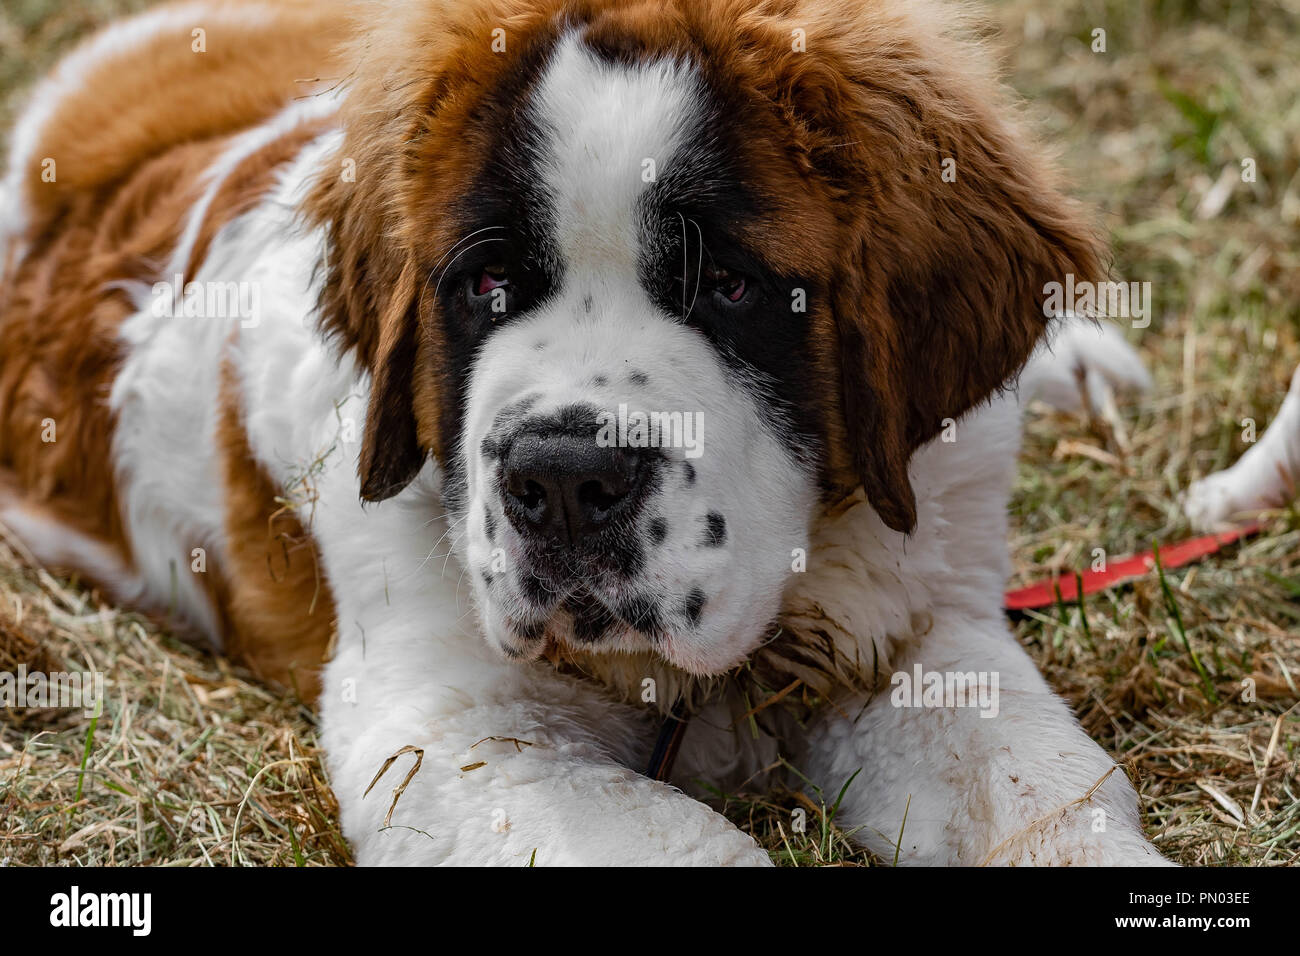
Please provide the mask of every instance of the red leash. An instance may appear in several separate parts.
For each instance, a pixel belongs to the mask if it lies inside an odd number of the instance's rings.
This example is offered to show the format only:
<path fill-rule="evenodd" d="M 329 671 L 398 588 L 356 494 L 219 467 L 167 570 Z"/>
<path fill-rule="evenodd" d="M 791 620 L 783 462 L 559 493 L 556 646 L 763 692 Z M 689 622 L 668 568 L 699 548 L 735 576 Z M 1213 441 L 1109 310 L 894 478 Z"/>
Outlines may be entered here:
<path fill-rule="evenodd" d="M 1004 597 L 1004 607 L 1010 611 L 1040 608 L 1055 605 L 1058 600 L 1067 601 L 1078 600 L 1077 578 L 1073 575 L 1049 577 L 1027 587 L 1007 592 Z M 1258 521 L 1227 532 L 1204 536 L 1160 549 L 1161 564 L 1165 569 L 1177 568 L 1201 559 L 1227 545 L 1257 532 L 1262 527 Z M 1111 562 L 1102 571 L 1086 570 L 1080 576 L 1084 594 L 1089 595 L 1128 581 L 1143 577 L 1155 567 L 1154 552 L 1148 551 L 1138 555 Z"/>

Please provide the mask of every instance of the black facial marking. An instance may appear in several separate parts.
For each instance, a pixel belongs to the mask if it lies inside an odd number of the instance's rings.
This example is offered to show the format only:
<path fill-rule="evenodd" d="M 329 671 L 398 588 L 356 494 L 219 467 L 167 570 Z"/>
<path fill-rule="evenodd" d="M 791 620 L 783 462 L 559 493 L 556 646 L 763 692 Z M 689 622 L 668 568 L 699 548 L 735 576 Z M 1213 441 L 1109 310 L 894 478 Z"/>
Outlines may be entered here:
<path fill-rule="evenodd" d="M 545 628 L 545 623 L 538 621 L 526 621 L 516 623 L 512 621 L 512 627 L 520 637 L 530 642 L 535 642 L 539 640 L 544 636 Z"/>
<path fill-rule="evenodd" d="M 653 519 L 649 525 L 649 531 L 652 542 L 656 545 L 662 544 L 666 538 L 668 529 L 667 524 L 664 518 L 660 516 Z"/>
<path fill-rule="evenodd" d="M 630 375 L 630 380 L 632 384 L 640 387 L 644 387 L 649 384 L 649 377 L 645 372 L 638 370 L 633 370 Z"/>
<path fill-rule="evenodd" d="M 641 574 L 644 569 L 646 561 L 645 551 L 639 544 L 629 541 L 616 546 L 621 575 L 625 578 L 632 578 Z"/>
<path fill-rule="evenodd" d="M 486 585 L 490 587 L 494 581 L 494 576 L 492 572 L 486 568 L 481 571 L 481 575 Z"/>
<path fill-rule="evenodd" d="M 613 622 L 611 612 L 592 597 L 584 594 L 567 599 L 564 606 L 573 618 L 573 637 L 580 643 L 594 643 L 603 638 Z"/>
<path fill-rule="evenodd" d="M 588 314 L 591 312 L 593 303 L 591 295 L 585 295 L 583 302 L 584 312 Z"/>
<path fill-rule="evenodd" d="M 498 432 L 515 424 L 529 412 L 537 403 L 542 396 L 538 393 L 533 393 L 500 408 L 494 417 L 491 433 Z"/>
<path fill-rule="evenodd" d="M 485 504 L 484 509 L 484 520 L 487 536 L 490 541 L 495 541 L 497 528 L 496 519 L 491 510 Z"/>
<path fill-rule="evenodd" d="M 712 511 L 707 514 L 705 521 L 705 531 L 702 544 L 707 547 L 720 547 L 725 543 L 727 530 L 725 517 L 716 511 Z"/>
<path fill-rule="evenodd" d="M 683 475 L 686 486 L 691 486 L 695 483 L 696 477 L 696 472 L 694 466 L 688 461 L 683 461 Z"/>
<path fill-rule="evenodd" d="M 687 596 L 682 605 L 681 609 L 683 614 L 692 626 L 698 626 L 702 615 L 703 608 L 707 599 L 704 591 L 695 587 Z"/>
<path fill-rule="evenodd" d="M 816 365 L 811 318 L 825 297 L 823 283 L 811 276 L 783 275 L 745 243 L 743 227 L 771 228 L 772 201 L 754 185 L 743 137 L 748 126 L 744 118 L 757 108 L 710 76 L 710 65 L 702 64 L 707 103 L 700 126 L 686 133 L 692 147 L 651 185 L 641 199 L 646 231 L 638 267 L 643 287 L 663 312 L 700 331 L 712 342 L 739 385 L 749 391 L 802 457 L 821 443 L 822 425 L 819 402 L 809 400 L 807 383 L 815 378 Z M 730 301 L 725 289 L 739 277 L 744 287 L 739 301 Z M 719 284 L 717 275 L 731 278 Z"/>
<path fill-rule="evenodd" d="M 531 410 L 541 398 L 540 393 L 533 393 L 503 407 L 495 414 L 492 427 L 480 444 L 480 452 L 487 461 L 497 461 L 506 453 L 508 444 L 507 437 L 517 425 L 519 420 Z M 489 536 L 494 534 L 489 524 Z"/>
<path fill-rule="evenodd" d="M 525 598 L 534 605 L 547 606 L 554 602 L 556 596 L 553 589 L 536 574 L 531 571 L 526 571 L 519 575 L 519 588 Z"/>
<path fill-rule="evenodd" d="M 616 613 L 618 617 L 640 633 L 655 637 L 661 635 L 663 631 L 662 620 L 657 602 L 649 596 L 638 596 L 627 601 L 619 607 Z"/>
<path fill-rule="evenodd" d="M 487 336 L 543 303 L 557 285 L 564 267 L 553 237 L 555 215 L 537 167 L 547 135 L 531 108 L 531 96 L 550 59 L 560 32 L 559 24 L 516 46 L 511 68 L 503 72 L 504 80 L 472 107 L 470 122 L 459 133 L 484 160 L 476 172 L 458 187 L 461 198 L 446 211 L 447 247 L 436 251 L 425 265 L 429 272 L 429 290 L 437 293 L 421 297 L 421 322 L 439 323 L 443 336 L 434 371 L 440 382 L 437 420 L 441 448 L 460 448 L 468 373 Z M 475 295 L 475 283 L 487 268 L 501 266 L 510 279 L 504 314 L 491 311 L 492 296 Z M 446 455 L 443 494 L 448 507 L 455 512 L 464 506 L 466 471 L 456 455 Z M 543 350 L 549 344 L 539 339 L 535 347 Z"/>
<path fill-rule="evenodd" d="M 604 375 L 597 375 L 592 381 L 593 387 L 602 388 L 608 385 L 608 378 Z"/>

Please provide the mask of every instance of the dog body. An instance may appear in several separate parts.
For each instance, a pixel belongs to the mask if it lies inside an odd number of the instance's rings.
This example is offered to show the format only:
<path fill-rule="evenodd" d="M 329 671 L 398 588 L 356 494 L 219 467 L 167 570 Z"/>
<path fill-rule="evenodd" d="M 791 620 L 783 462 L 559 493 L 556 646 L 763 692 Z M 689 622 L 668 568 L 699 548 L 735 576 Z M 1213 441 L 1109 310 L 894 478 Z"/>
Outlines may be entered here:
<path fill-rule="evenodd" d="M 998 390 L 1026 362 L 1047 324 L 1033 303 L 1047 278 L 1097 266 L 1073 214 L 999 116 L 966 46 L 943 40 L 945 11 L 894 3 L 683 3 L 671 14 L 638 2 L 392 3 L 352 11 L 326 4 L 209 4 L 161 8 L 78 50 L 39 91 L 15 134 L 5 194 L 0 299 L 0 518 L 43 562 L 82 570 L 125 603 L 178 615 L 264 677 L 319 696 L 325 748 L 347 835 L 364 863 L 767 863 L 753 840 L 688 793 L 642 775 L 662 712 L 688 702 L 696 711 L 672 781 L 740 786 L 784 758 L 832 793 L 856 773 L 836 819 L 873 850 L 906 863 L 1162 863 L 1142 834 L 1133 789 L 1038 675 L 1002 620 L 1007 501 L 1019 439 L 1019 397 Z M 890 692 L 889 674 L 967 675 L 991 694 L 982 709 Z M 1039 355 L 1021 375 L 1021 395 L 1071 382 L 1081 330 L 1066 326 L 1057 355 Z M 775 694 L 788 678 L 817 704 L 810 717 L 770 705 L 752 734 L 756 693 Z M 398 753 L 383 787 L 419 763 L 396 803 L 367 788 Z M 749 685 L 721 678 L 749 660 L 764 679 Z M 937 178 L 944 154 L 957 156 L 958 186 Z"/>

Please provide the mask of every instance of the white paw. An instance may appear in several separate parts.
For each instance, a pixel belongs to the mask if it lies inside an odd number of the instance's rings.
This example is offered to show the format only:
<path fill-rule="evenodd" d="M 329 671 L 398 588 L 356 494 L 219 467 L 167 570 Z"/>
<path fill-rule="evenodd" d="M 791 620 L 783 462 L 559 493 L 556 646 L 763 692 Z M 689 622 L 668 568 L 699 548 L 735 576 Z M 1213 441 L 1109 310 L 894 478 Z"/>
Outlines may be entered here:
<path fill-rule="evenodd" d="M 1034 355 L 1022 376 L 1022 382 L 1029 388 L 1025 398 L 1036 398 L 1062 411 L 1075 412 L 1082 410 L 1084 395 L 1093 410 L 1103 409 L 1116 392 L 1149 390 L 1154 383 L 1141 358 L 1116 326 L 1104 321 L 1092 321 L 1067 315 L 1054 326 L 1047 341 Z"/>
<path fill-rule="evenodd" d="M 1231 526 L 1233 517 L 1254 510 L 1260 510 L 1266 504 L 1239 501 L 1237 495 L 1237 482 L 1232 470 L 1215 473 L 1191 484 L 1187 490 L 1183 505 L 1183 509 L 1193 527 L 1203 531 L 1219 531 Z"/>

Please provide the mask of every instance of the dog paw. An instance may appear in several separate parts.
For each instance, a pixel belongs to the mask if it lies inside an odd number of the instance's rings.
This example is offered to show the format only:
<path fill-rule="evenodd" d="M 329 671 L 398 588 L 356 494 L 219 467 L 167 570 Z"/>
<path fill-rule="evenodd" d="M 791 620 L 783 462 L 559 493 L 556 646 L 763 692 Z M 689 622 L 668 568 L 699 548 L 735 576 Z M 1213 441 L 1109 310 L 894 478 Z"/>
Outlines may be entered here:
<path fill-rule="evenodd" d="M 1032 358 L 1021 380 L 1029 385 L 1028 397 L 1040 400 L 1061 411 L 1076 412 L 1083 410 L 1084 400 L 1093 409 L 1102 409 L 1116 392 L 1147 392 L 1153 385 L 1152 379 L 1137 351 L 1130 345 L 1118 327 L 1104 321 L 1093 322 L 1068 315 L 1055 327 L 1048 341 Z"/>
<path fill-rule="evenodd" d="M 1232 517 L 1267 508 L 1267 502 L 1242 501 L 1238 493 L 1237 476 L 1230 470 L 1217 473 L 1192 483 L 1187 490 L 1183 503 L 1183 510 L 1193 527 L 1202 531 L 1219 531 L 1232 526 Z"/>

